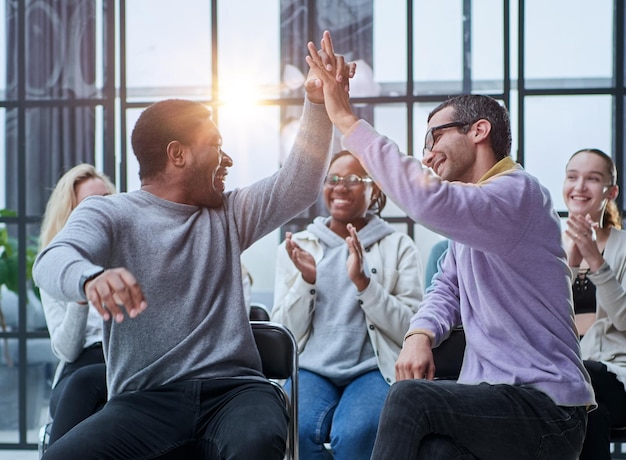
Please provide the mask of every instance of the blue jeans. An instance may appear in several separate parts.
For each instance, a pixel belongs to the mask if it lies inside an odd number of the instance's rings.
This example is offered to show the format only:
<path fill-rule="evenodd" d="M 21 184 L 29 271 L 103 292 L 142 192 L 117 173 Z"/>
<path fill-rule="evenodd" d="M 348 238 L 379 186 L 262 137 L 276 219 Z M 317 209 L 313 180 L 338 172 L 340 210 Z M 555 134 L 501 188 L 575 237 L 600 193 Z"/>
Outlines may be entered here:
<path fill-rule="evenodd" d="M 508 460 L 558 460 L 578 459 L 585 435 L 587 415 L 585 407 L 568 407 L 558 406 L 544 393 L 528 387 L 505 385 L 465 385 L 450 381 L 407 380 L 395 383 L 391 388 L 381 416 L 375 447 L 371 458 L 377 460 L 419 459 Z"/>
<path fill-rule="evenodd" d="M 370 458 L 376 434 L 380 414 L 387 394 L 390 388 L 378 370 L 372 371 L 357 377 L 344 387 L 338 387 L 326 378 L 306 370 L 299 369 L 299 447 L 301 460 L 325 459 L 346 460 L 366 460 Z M 323 445 L 330 441 L 332 454 L 327 451 Z"/>
<path fill-rule="evenodd" d="M 44 460 L 101 459 L 197 459 L 282 460 L 286 446 L 288 415 L 277 390 L 268 382 L 245 379 L 214 379 L 176 382 L 152 389 L 125 392 L 110 399 L 101 410 L 79 424 L 49 447 L 44 456 Z"/>

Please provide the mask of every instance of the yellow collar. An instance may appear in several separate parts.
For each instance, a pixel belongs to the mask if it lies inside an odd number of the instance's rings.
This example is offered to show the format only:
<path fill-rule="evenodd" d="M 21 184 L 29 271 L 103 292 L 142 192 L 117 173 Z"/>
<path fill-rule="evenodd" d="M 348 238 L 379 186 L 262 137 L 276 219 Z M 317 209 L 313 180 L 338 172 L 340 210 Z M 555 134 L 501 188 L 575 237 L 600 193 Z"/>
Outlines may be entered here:
<path fill-rule="evenodd" d="M 479 184 L 498 174 L 514 169 L 518 169 L 518 164 L 513 161 L 511 157 L 507 156 L 498 162 L 491 168 L 481 177 L 477 183 Z"/>

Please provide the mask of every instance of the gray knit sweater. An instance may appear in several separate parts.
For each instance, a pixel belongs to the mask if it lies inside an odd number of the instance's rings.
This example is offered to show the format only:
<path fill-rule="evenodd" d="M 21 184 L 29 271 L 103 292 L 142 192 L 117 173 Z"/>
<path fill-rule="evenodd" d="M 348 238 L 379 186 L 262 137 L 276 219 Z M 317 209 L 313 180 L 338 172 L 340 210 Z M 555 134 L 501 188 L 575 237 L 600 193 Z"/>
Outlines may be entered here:
<path fill-rule="evenodd" d="M 103 343 L 108 366 L 107 377 L 110 397 L 125 392 L 153 387 L 180 380 L 238 377 L 262 378 L 260 360 L 249 325 L 243 298 L 240 253 L 250 245 L 304 210 L 316 200 L 328 165 L 332 132 L 330 123 L 323 106 L 306 102 L 301 127 L 290 156 L 277 173 L 250 186 L 224 194 L 224 205 L 216 210 L 170 202 L 143 191 L 86 199 L 74 211 L 64 228 L 36 260 L 33 273 L 36 283 L 53 297 L 66 301 L 76 301 L 86 298 L 79 281 L 82 277 L 106 268 L 125 267 L 136 277 L 146 297 L 148 308 L 135 319 L 128 318 L 120 324 L 111 321 L 105 322 Z"/>
<path fill-rule="evenodd" d="M 317 237 L 324 250 L 324 258 L 318 262 L 316 283 L 317 291 L 316 307 L 308 340 L 300 355 L 300 367 L 327 377 L 339 386 L 345 385 L 361 374 L 378 368 L 374 351 L 369 338 L 365 315 L 357 297 L 357 289 L 347 274 L 346 263 L 348 256 L 348 248 L 345 240 L 328 227 L 329 218 L 318 217 L 306 229 Z M 367 248 L 394 232 L 393 228 L 383 220 L 371 214 L 367 223 L 358 233 L 359 239 L 363 247 Z M 365 273 L 370 273 L 365 259 Z"/>

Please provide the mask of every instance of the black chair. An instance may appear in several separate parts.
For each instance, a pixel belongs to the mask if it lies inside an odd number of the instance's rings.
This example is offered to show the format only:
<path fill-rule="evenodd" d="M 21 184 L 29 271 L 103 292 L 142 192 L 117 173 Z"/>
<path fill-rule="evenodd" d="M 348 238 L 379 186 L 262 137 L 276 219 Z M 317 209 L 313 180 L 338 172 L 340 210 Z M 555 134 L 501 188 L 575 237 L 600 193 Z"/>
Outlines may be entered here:
<path fill-rule="evenodd" d="M 283 396 L 289 416 L 289 424 L 287 458 L 294 460 L 299 460 L 298 442 L 298 362 L 297 343 L 291 331 L 281 324 L 267 321 L 252 321 L 250 322 L 263 367 L 263 372 L 270 382 L 276 386 Z M 282 385 L 274 380 L 290 379 L 290 385 L 291 399 Z"/>
<path fill-rule="evenodd" d="M 298 460 L 299 456 L 298 445 L 298 363 L 297 344 L 291 331 L 282 325 L 277 323 L 266 321 L 250 321 L 254 337 L 262 362 L 263 372 L 270 381 L 282 394 L 289 416 L 289 424 L 287 458 L 293 460 Z M 39 437 L 39 459 L 48 447 L 51 423 L 48 423 L 40 428 Z M 291 399 L 285 390 L 276 380 L 284 380 L 290 378 Z"/>
<path fill-rule="evenodd" d="M 250 305 L 250 310 L 249 319 L 252 321 L 270 321 L 270 313 L 268 307 L 264 304 L 257 302 L 252 302 Z"/>
<path fill-rule="evenodd" d="M 452 330 L 448 338 L 437 347 L 432 350 L 435 367 L 435 379 L 450 380 L 457 380 L 459 376 L 463 360 L 465 348 L 465 335 L 462 327 L 457 327 Z"/>

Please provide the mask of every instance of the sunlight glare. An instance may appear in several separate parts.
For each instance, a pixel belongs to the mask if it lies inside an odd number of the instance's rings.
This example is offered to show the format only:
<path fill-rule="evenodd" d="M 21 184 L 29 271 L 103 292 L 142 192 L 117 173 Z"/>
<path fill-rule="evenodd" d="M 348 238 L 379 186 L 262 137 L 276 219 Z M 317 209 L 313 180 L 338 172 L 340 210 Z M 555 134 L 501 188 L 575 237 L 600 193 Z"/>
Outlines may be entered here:
<path fill-rule="evenodd" d="M 233 109 L 244 112 L 248 109 L 258 106 L 263 97 L 263 91 L 259 86 L 248 80 L 237 80 L 227 79 L 226 83 L 221 81 L 219 94 L 220 98 L 220 105 L 229 109 Z"/>

